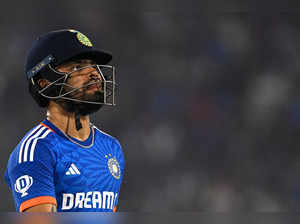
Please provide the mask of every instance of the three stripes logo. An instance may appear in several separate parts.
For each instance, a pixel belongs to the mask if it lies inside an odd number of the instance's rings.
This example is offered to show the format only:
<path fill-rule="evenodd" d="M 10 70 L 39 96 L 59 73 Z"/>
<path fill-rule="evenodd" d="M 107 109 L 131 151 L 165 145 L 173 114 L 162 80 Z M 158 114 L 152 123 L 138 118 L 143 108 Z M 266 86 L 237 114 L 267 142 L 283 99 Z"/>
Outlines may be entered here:
<path fill-rule="evenodd" d="M 22 143 L 20 147 L 19 154 L 18 163 L 27 162 L 27 161 L 32 162 L 34 161 L 34 154 L 36 145 L 38 140 L 41 139 L 43 139 L 52 131 L 46 127 L 45 127 L 40 124 L 29 133 Z"/>
<path fill-rule="evenodd" d="M 76 167 L 74 163 L 73 162 L 66 173 L 66 175 L 80 175 L 81 174 L 77 167 Z"/>

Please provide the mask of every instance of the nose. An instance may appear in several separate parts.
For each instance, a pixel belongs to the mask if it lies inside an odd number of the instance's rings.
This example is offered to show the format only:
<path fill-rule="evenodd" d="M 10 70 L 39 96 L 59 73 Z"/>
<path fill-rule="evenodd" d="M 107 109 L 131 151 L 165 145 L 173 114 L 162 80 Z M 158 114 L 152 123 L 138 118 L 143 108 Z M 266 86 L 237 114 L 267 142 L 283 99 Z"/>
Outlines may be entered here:
<path fill-rule="evenodd" d="M 92 67 L 88 68 L 91 69 L 87 72 L 89 72 L 89 75 L 90 79 L 98 79 L 102 80 L 101 76 L 99 72 L 96 68 Z"/>

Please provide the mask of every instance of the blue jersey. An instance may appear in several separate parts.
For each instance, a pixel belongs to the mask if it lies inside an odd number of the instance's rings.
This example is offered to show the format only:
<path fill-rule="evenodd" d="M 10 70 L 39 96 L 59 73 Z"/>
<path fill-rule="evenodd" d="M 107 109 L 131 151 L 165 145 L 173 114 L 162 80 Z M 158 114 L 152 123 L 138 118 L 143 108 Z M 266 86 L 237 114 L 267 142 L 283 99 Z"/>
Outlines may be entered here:
<path fill-rule="evenodd" d="M 71 137 L 67 138 L 60 130 L 47 120 L 44 121 L 27 133 L 11 154 L 8 163 L 5 175 L 5 179 L 12 192 L 17 211 L 23 211 L 33 206 L 47 203 L 56 204 L 58 212 L 110 212 L 114 211 L 118 203 L 118 198 L 124 170 L 124 157 L 120 144 L 116 139 L 92 126 L 89 138 L 85 141 L 81 142 Z"/>

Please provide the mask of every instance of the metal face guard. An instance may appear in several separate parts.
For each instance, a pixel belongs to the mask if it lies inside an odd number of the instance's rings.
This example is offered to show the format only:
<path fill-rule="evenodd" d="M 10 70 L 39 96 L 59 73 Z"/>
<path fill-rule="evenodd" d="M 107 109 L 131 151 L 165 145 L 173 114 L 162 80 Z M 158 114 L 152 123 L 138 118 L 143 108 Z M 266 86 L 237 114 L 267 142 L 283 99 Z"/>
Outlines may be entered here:
<path fill-rule="evenodd" d="M 60 77 L 48 85 L 40 90 L 39 89 L 39 94 L 46 98 L 54 100 L 57 99 L 63 99 L 77 102 L 81 103 L 100 104 L 114 106 L 116 105 L 115 99 L 116 93 L 115 95 L 117 85 L 115 79 L 115 67 L 110 65 L 91 65 L 83 67 L 69 73 L 60 72 L 51 67 L 50 63 L 49 66 L 50 70 Z M 90 82 L 86 84 L 79 87 L 73 87 L 67 83 L 68 78 L 74 73 L 87 68 L 91 68 L 91 67 L 96 69 L 100 76 L 102 80 L 98 79 Z M 103 102 L 90 101 L 79 99 L 73 97 L 74 93 L 80 89 L 85 88 L 89 86 L 95 84 L 100 84 L 102 88 L 103 98 Z M 56 94 L 49 94 L 54 92 Z M 34 83 L 33 79 L 30 80 Z M 68 91 L 65 90 L 68 89 Z"/>

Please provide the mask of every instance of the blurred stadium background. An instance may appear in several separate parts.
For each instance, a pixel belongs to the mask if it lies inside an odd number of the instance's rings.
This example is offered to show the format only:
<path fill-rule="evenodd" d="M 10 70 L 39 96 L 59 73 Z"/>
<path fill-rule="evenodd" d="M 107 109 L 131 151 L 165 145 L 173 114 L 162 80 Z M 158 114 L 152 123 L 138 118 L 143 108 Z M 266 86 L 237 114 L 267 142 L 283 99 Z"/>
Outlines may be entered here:
<path fill-rule="evenodd" d="M 111 51 L 114 56 L 113 64 L 117 67 L 117 78 L 119 86 L 117 107 L 104 109 L 93 116 L 93 123 L 120 140 L 126 157 L 126 172 L 120 196 L 120 211 L 129 211 L 287 211 L 299 209 L 300 191 L 300 87 L 300 63 L 300 14 L 288 14 L 260 15 L 253 13 L 222 12 L 214 13 L 201 13 L 197 11 L 197 3 L 191 11 L 182 9 L 182 1 L 169 1 L 161 7 L 150 7 L 160 1 L 133 1 L 130 7 L 125 2 L 73 1 L 43 1 L 38 5 L 24 1 L 7 1 L 1 9 L 0 18 L 1 29 L 0 54 L 0 101 L 1 171 L 3 175 L 9 154 L 27 131 L 44 118 L 45 111 L 39 109 L 28 93 L 23 71 L 25 56 L 32 42 L 38 35 L 52 30 L 70 28 L 79 30 L 88 36 L 97 47 Z M 2 177 L 0 187 L 0 211 L 14 211 L 12 197 Z"/>

